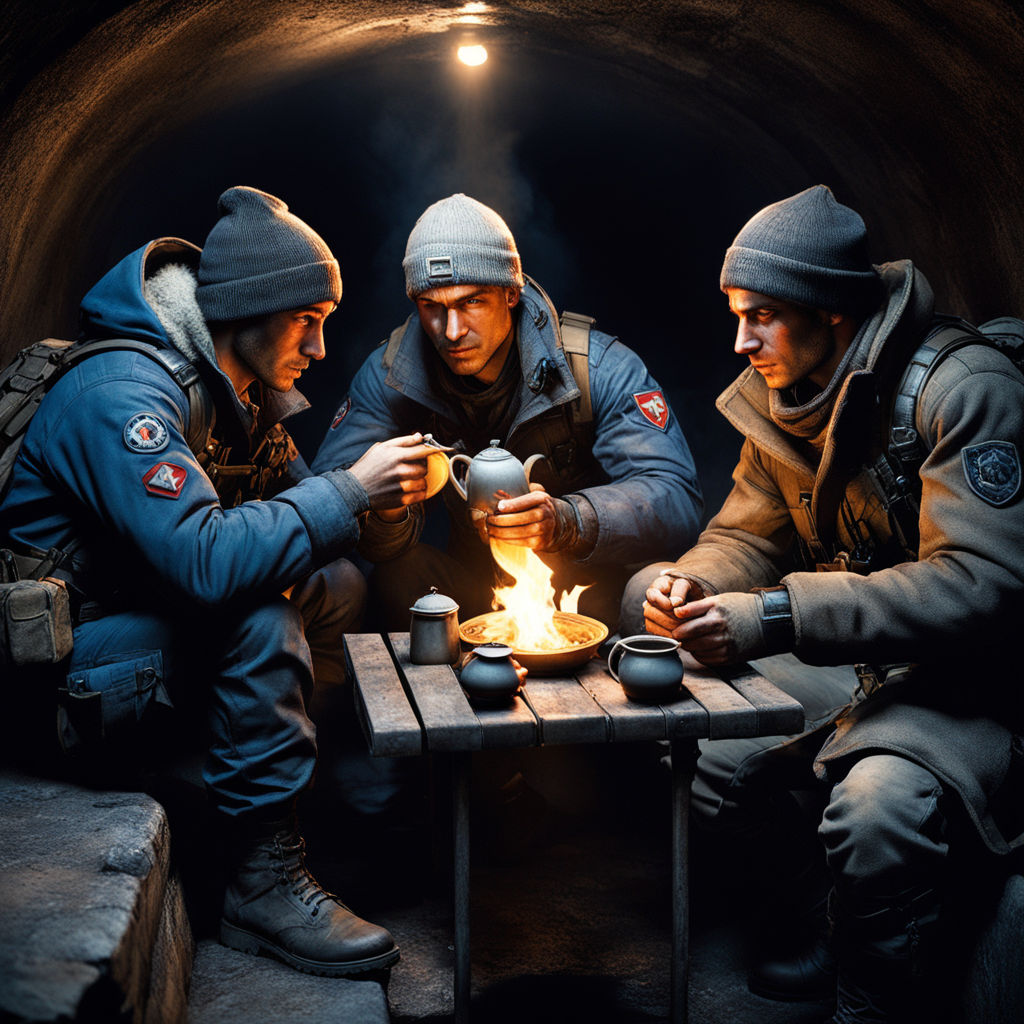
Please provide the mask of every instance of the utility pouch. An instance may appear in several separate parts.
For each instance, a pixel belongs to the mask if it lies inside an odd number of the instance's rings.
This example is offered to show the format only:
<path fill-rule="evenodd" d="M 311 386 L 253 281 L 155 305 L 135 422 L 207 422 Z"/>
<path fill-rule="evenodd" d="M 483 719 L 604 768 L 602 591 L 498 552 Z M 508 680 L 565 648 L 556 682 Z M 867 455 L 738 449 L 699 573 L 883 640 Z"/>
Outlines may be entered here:
<path fill-rule="evenodd" d="M 146 713 L 155 705 L 172 706 L 163 682 L 162 654 L 160 650 L 120 652 L 110 660 L 68 674 L 64 687 L 58 689 L 58 737 L 65 752 L 74 753 L 102 741 L 115 741 L 125 738 L 138 727 Z"/>
<path fill-rule="evenodd" d="M 64 583 L 58 580 L 44 579 L 0 583 L 0 663 L 18 667 L 36 665 L 57 664 L 69 655 L 72 649 L 72 627 L 68 594 Z"/>

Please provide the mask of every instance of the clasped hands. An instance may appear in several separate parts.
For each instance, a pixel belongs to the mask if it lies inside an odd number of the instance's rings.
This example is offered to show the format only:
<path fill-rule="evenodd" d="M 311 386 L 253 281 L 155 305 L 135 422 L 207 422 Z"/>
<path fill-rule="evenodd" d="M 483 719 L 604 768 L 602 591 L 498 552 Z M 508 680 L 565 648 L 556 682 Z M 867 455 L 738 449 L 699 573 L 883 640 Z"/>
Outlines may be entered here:
<path fill-rule="evenodd" d="M 757 597 L 752 593 L 733 592 L 708 595 L 697 581 L 688 578 L 662 575 L 655 579 L 646 592 L 643 607 L 646 631 L 650 633 L 674 638 L 702 664 L 710 666 L 726 665 L 760 656 L 766 652 Z"/>

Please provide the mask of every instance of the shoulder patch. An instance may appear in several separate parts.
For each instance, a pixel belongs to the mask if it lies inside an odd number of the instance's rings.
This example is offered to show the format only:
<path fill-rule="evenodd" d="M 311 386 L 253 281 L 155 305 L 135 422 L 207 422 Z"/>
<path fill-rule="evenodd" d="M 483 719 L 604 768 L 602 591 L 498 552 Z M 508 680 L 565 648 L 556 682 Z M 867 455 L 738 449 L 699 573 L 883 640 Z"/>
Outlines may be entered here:
<path fill-rule="evenodd" d="M 339 426 L 348 413 L 351 407 L 351 401 L 350 397 L 346 397 L 336 413 L 330 427 L 333 430 Z"/>
<path fill-rule="evenodd" d="M 147 492 L 154 495 L 177 500 L 181 493 L 188 474 L 185 468 L 169 462 L 158 462 L 141 478 Z"/>
<path fill-rule="evenodd" d="M 125 424 L 123 431 L 123 442 L 129 450 L 142 453 L 153 453 L 161 451 L 167 446 L 169 439 L 169 432 L 162 419 L 155 414 L 143 412 L 133 415 Z"/>
<path fill-rule="evenodd" d="M 663 394 L 659 389 L 645 392 L 633 394 L 633 398 L 640 412 L 648 422 L 664 431 L 667 425 L 669 410 Z"/>
<path fill-rule="evenodd" d="M 1015 498 L 1020 490 L 1022 474 L 1019 454 L 1014 443 L 1002 441 L 989 441 L 962 449 L 962 461 L 965 477 L 970 488 L 977 496 L 994 507 L 1003 507 Z"/>

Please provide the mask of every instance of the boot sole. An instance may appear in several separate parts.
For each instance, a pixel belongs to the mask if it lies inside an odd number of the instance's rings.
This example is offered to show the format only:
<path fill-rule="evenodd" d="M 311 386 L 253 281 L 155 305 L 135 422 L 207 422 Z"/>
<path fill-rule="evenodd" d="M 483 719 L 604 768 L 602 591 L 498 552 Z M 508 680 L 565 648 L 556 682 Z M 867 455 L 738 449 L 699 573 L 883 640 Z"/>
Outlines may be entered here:
<path fill-rule="evenodd" d="M 397 946 L 377 956 L 356 961 L 325 962 L 308 959 L 289 952 L 266 938 L 221 919 L 219 940 L 223 945 L 241 952 L 274 958 L 301 972 L 325 977 L 344 977 L 382 970 L 394 964 L 400 958 L 400 951 Z"/>

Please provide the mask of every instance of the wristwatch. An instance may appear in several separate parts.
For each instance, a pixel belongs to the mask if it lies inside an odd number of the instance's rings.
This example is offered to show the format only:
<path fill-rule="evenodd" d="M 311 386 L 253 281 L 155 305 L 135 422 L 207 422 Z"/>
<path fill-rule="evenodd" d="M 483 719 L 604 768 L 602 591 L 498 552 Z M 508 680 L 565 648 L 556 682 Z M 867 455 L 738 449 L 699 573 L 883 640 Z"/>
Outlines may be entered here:
<path fill-rule="evenodd" d="M 767 588 L 756 588 L 755 592 L 758 596 L 761 609 L 760 619 L 768 655 L 792 651 L 795 641 L 795 629 L 792 613 L 789 589 L 784 585 Z"/>

